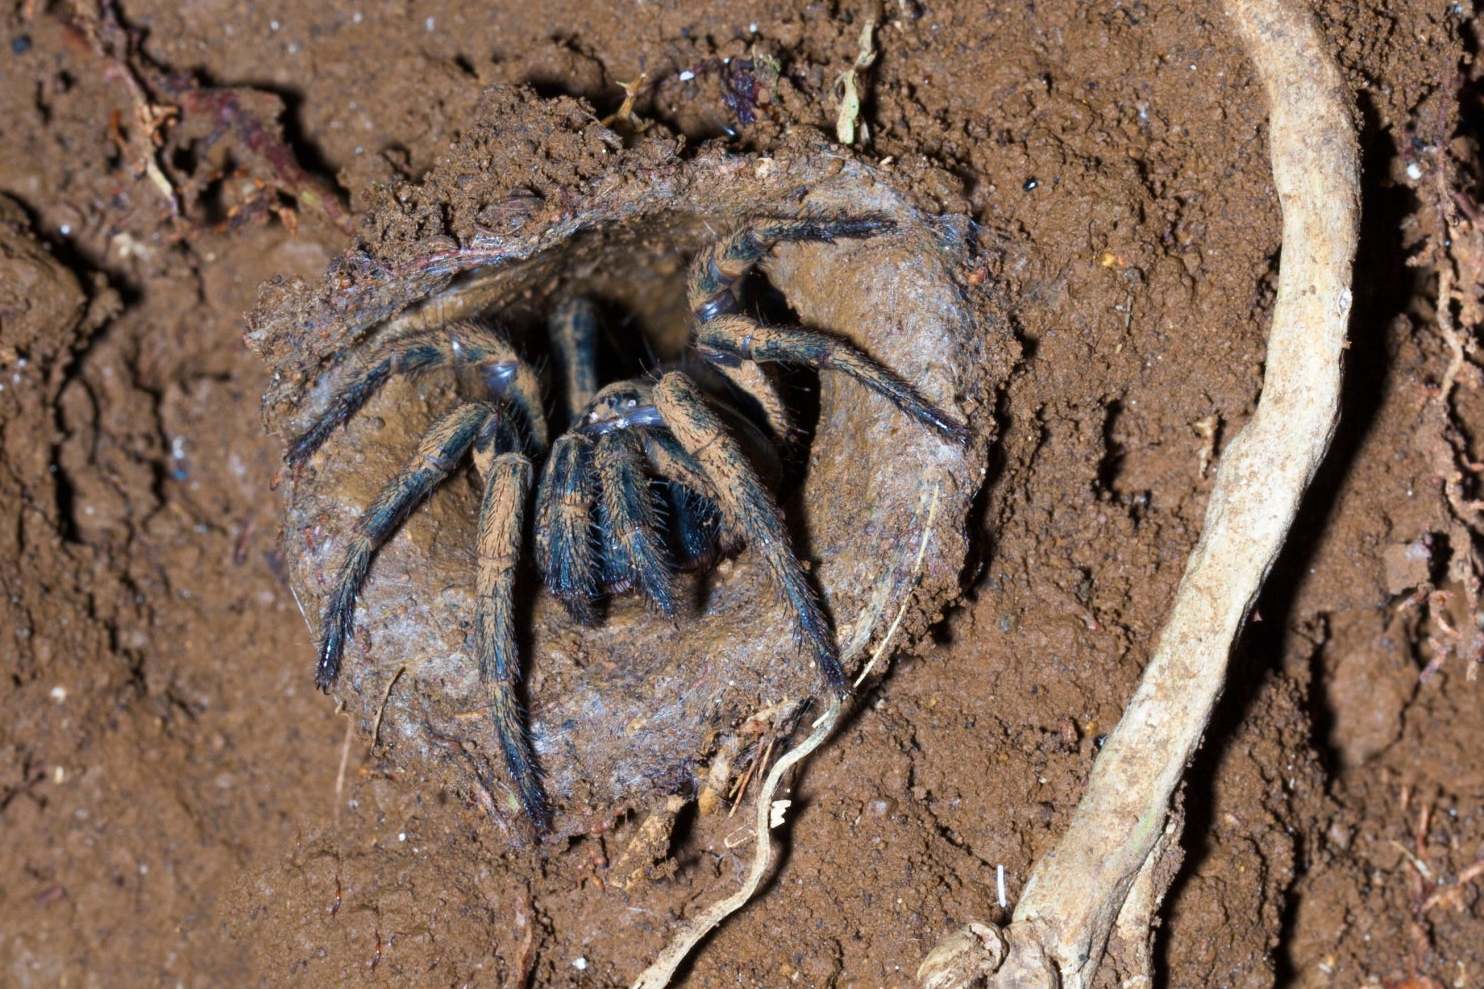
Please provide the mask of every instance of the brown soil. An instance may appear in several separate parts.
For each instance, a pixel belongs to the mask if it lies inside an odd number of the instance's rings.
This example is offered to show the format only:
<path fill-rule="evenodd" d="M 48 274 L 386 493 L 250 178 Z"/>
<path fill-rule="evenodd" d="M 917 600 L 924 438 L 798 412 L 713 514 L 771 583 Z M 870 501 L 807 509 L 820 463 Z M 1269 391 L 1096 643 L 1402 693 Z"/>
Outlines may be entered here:
<path fill-rule="evenodd" d="M 630 118 L 614 121 L 638 167 L 720 153 L 781 154 L 833 135 L 835 78 L 855 59 L 865 8 L 824 5 L 388 5 L 336 3 L 105 6 L 15 3 L 0 18 L 0 505 L 0 623 L 10 687 L 0 709 L 0 980 L 10 984 L 627 984 L 686 916 L 732 887 L 746 865 L 725 800 L 648 821 L 674 782 L 539 852 L 510 841 L 469 773 L 424 773 L 312 689 L 313 643 L 289 587 L 302 562 L 281 540 L 280 438 L 265 432 L 259 398 L 285 386 L 241 341 L 263 283 L 280 276 L 362 285 L 377 262 L 435 243 L 467 247 L 480 223 L 520 228 L 532 206 L 615 167 L 582 133 L 621 106 L 625 84 L 648 75 Z M 997 918 L 996 867 L 1004 866 L 1010 902 L 1065 823 L 1099 744 L 1134 684 L 1202 519 L 1210 465 L 1256 403 L 1280 241 L 1259 91 L 1223 20 L 1187 4 L 902 2 L 888 7 L 866 83 L 867 161 L 920 209 L 971 215 L 1008 317 L 1020 356 L 980 429 L 997 434 L 984 493 L 974 505 L 962 601 L 912 645 L 795 785 L 787 857 L 763 896 L 703 945 L 687 985 L 905 986 L 925 950 L 954 923 Z M 1484 967 L 1484 879 L 1457 881 L 1484 853 L 1484 705 L 1466 672 L 1476 641 L 1474 484 L 1484 389 L 1468 368 L 1440 398 L 1452 354 L 1444 327 L 1478 328 L 1476 293 L 1437 311 L 1440 272 L 1467 288 L 1481 280 L 1473 172 L 1480 89 L 1472 64 L 1478 21 L 1458 4 L 1320 5 L 1353 86 L 1366 161 L 1365 216 L 1344 422 L 1297 531 L 1234 661 L 1232 684 L 1184 793 L 1186 857 L 1159 935 L 1162 981 L 1175 986 L 1475 986 Z M 481 120 L 518 118 L 540 99 L 571 116 L 562 126 L 481 144 Z M 483 217 L 460 210 L 457 157 L 482 175 L 514 205 Z"/>

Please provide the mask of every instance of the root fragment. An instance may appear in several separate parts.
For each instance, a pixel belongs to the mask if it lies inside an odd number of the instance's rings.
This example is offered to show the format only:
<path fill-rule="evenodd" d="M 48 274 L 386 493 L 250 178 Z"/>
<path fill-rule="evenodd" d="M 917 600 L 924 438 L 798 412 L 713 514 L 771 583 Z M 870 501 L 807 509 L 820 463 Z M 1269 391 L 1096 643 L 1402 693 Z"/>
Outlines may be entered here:
<path fill-rule="evenodd" d="M 199 225 L 200 204 L 211 184 L 223 177 L 241 178 L 254 192 L 229 210 L 229 226 L 272 213 L 292 230 L 299 220 L 292 206 L 307 207 L 319 213 L 343 233 L 350 234 L 352 225 L 334 190 L 303 170 L 277 122 L 284 110 L 282 99 L 270 92 L 244 87 L 200 86 L 187 76 L 165 73 L 141 53 L 141 36 L 123 21 L 113 0 L 104 0 L 95 15 L 78 10 L 72 22 L 104 67 L 105 77 L 120 82 L 131 98 L 132 112 L 129 122 L 116 114 L 110 125 L 111 137 L 136 175 L 144 177 L 163 199 L 178 236 L 187 238 Z M 169 164 L 172 151 L 191 150 L 191 157 L 219 161 L 217 166 L 202 165 L 187 174 Z M 227 161 L 240 161 L 232 176 L 226 176 Z M 280 195 L 290 198 L 292 205 L 280 201 Z"/>
<path fill-rule="evenodd" d="M 753 862 L 747 877 L 735 893 L 713 904 L 686 925 L 654 962 L 632 985 L 632 989 L 662 989 L 669 984 L 676 970 L 696 944 L 724 920 L 751 900 L 765 876 L 772 857 L 772 847 L 768 831 L 782 823 L 781 815 L 774 824 L 774 797 L 786 772 L 809 755 L 823 743 L 838 722 L 842 704 L 837 697 L 814 726 L 810 734 L 801 744 L 785 753 L 769 773 L 758 797 Z"/>
<path fill-rule="evenodd" d="M 1432 598 L 1447 592 L 1434 592 L 1427 601 L 1438 632 L 1429 635 L 1432 657 L 1423 675 L 1429 679 L 1455 654 L 1465 659 L 1465 682 L 1474 682 L 1484 658 L 1484 564 L 1479 547 L 1484 541 L 1484 500 L 1478 496 L 1484 480 L 1484 465 L 1471 460 L 1470 439 L 1455 407 L 1454 396 L 1461 389 L 1475 390 L 1484 385 L 1484 359 L 1477 333 L 1484 321 L 1484 231 L 1479 204 L 1472 199 L 1472 180 L 1466 176 L 1452 146 L 1444 121 L 1459 119 L 1457 91 L 1438 99 L 1438 122 L 1429 142 L 1438 152 L 1431 171 L 1430 194 L 1423 199 L 1435 216 L 1437 231 L 1415 262 L 1435 269 L 1438 277 L 1434 324 L 1451 356 L 1429 410 L 1434 423 L 1428 447 L 1453 523 L 1447 536 L 1452 553 L 1446 579 L 1462 590 L 1465 624 L 1456 628 L 1447 622 L 1443 608 L 1433 607 Z"/>
<path fill-rule="evenodd" d="M 836 120 L 836 138 L 842 145 L 855 146 L 858 138 L 861 145 L 869 141 L 869 128 L 860 119 L 862 108 L 862 76 L 874 63 L 878 54 L 875 46 L 874 35 L 877 25 L 874 17 L 864 23 L 859 40 L 859 50 L 856 58 L 850 67 L 837 78 L 835 87 L 836 97 L 839 105 Z"/>
<path fill-rule="evenodd" d="M 649 88 L 650 80 L 647 72 L 642 72 L 636 79 L 629 81 L 621 81 L 617 83 L 624 93 L 624 97 L 620 106 L 615 112 L 601 119 L 600 123 L 607 128 L 620 124 L 629 128 L 632 133 L 641 135 L 649 126 L 649 122 L 640 117 L 635 111 L 636 100 Z"/>
<path fill-rule="evenodd" d="M 609 869 L 609 882 L 620 889 L 632 889 L 648 879 L 658 878 L 654 873 L 656 863 L 666 860 L 676 819 L 687 801 L 681 796 L 670 796 L 662 807 L 651 813 L 639 827 L 638 832 Z"/>
<path fill-rule="evenodd" d="M 959 989 L 987 976 L 990 986 L 1083 988 L 1092 985 L 1115 925 L 1128 970 L 1123 984 L 1146 984 L 1151 918 L 1172 876 L 1178 818 L 1169 803 L 1205 729 L 1223 684 L 1230 651 L 1296 515 L 1299 502 L 1326 450 L 1337 420 L 1342 356 L 1351 299 L 1350 278 L 1358 232 L 1359 187 L 1356 145 L 1343 78 L 1308 10 L 1299 0 L 1229 0 L 1227 8 L 1268 95 L 1273 172 L 1283 214 L 1283 255 L 1261 400 L 1251 421 L 1229 444 L 1218 466 L 1201 538 L 1190 558 L 1153 656 L 1119 724 L 1102 749 L 1068 830 L 1053 851 L 1035 864 L 1006 934 L 1008 949 L 992 976 L 980 968 L 929 968 L 919 979 L 934 989 Z"/>
<path fill-rule="evenodd" d="M 741 887 L 731 895 L 713 904 L 678 932 L 655 962 L 632 984 L 631 989 L 662 989 L 669 984 L 676 970 L 699 941 L 752 899 L 766 874 L 772 857 L 771 829 L 783 826 L 791 801 L 776 797 L 785 773 L 810 755 L 832 734 L 845 708 L 839 698 L 834 698 L 802 743 L 784 753 L 769 771 L 756 799 L 753 864 Z M 880 644 L 870 657 L 856 683 L 860 683 L 888 651 L 913 597 L 909 590 Z M 912 581 L 918 581 L 937 507 L 940 489 L 936 484 L 927 497 L 927 506 L 922 527 L 923 535 L 913 566 Z M 727 848 L 736 847 L 729 837 Z M 764 757 L 756 765 L 763 765 Z"/>

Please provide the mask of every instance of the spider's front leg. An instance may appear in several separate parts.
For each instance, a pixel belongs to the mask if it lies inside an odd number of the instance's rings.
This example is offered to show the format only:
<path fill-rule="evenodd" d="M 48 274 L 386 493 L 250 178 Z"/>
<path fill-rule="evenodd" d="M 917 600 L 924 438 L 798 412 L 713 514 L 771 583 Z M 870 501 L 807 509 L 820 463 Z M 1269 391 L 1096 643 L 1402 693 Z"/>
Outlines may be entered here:
<path fill-rule="evenodd" d="M 809 649 L 828 689 L 837 696 L 847 690 L 834 633 L 792 548 L 779 507 L 720 417 L 707 406 L 696 386 L 681 372 L 666 374 L 653 391 L 654 405 L 686 454 L 700 469 L 728 528 L 739 533 L 762 555 L 771 575 L 794 614 L 798 636 Z"/>
<path fill-rule="evenodd" d="M 542 478 L 538 502 L 537 552 L 545 581 L 567 605 L 569 612 L 583 621 L 591 617 L 590 601 L 601 589 L 616 594 L 637 586 L 667 617 L 675 615 L 674 565 L 664 539 L 640 434 L 658 422 L 658 414 L 648 400 L 648 385 L 639 381 L 623 381 L 601 390 L 578 416 L 571 430 L 558 440 Z M 601 553 L 596 555 L 586 533 L 593 516 Z"/>
<path fill-rule="evenodd" d="M 481 677 L 488 690 L 495 729 L 515 789 L 538 831 L 546 829 L 549 814 L 516 696 L 519 665 L 514 632 L 512 594 L 533 467 L 524 450 L 542 451 L 548 434 L 536 375 L 501 336 L 476 325 L 459 322 L 439 331 L 412 334 L 387 343 L 353 369 L 320 418 L 291 444 L 287 459 L 293 466 L 303 462 L 393 375 L 455 365 L 474 368 L 493 401 L 467 403 L 436 422 L 424 436 L 411 460 L 381 491 L 357 522 L 322 614 L 316 681 L 327 692 L 339 676 L 345 646 L 352 632 L 356 602 L 376 552 L 435 487 L 461 465 L 471 450 L 486 485 L 481 511 L 476 616 L 476 647 Z"/>
<path fill-rule="evenodd" d="M 491 397 L 507 399 L 522 411 L 534 445 L 543 448 L 548 441 L 539 381 L 534 371 L 499 334 L 472 323 L 460 322 L 439 330 L 417 332 L 385 342 L 366 358 L 358 359 L 320 417 L 291 442 L 285 459 L 292 467 L 304 463 L 342 425 L 360 410 L 391 377 L 453 366 L 473 366 Z"/>
<path fill-rule="evenodd" d="M 897 408 L 950 441 L 964 446 L 970 437 L 964 425 L 926 400 L 914 387 L 849 342 L 824 333 L 797 327 L 766 325 L 740 312 L 737 290 L 744 273 L 779 243 L 870 237 L 894 228 L 894 223 L 881 217 L 865 217 L 834 220 L 771 221 L 744 228 L 696 258 L 692 270 L 687 297 L 697 321 L 694 340 L 699 354 L 758 397 L 777 432 L 776 397 L 770 392 L 759 393 L 739 376 L 752 363 L 781 363 L 842 372 L 891 401 Z"/>
<path fill-rule="evenodd" d="M 455 470 L 480 437 L 501 426 L 496 408 L 484 403 L 471 403 L 460 407 L 436 422 L 424 436 L 406 467 L 385 485 L 355 525 L 333 587 L 323 611 L 315 681 L 321 690 L 328 691 L 339 675 L 344 648 L 353 630 L 355 603 L 367 575 L 372 557 L 407 517 L 448 474 Z"/>
<path fill-rule="evenodd" d="M 538 488 L 535 547 L 537 563 L 546 585 L 563 603 L 574 619 L 583 624 L 592 624 L 596 619 L 593 602 L 598 593 L 598 561 L 594 545 L 594 485 L 591 468 L 592 442 L 585 436 L 569 431 L 555 441 L 546 460 Z"/>
<path fill-rule="evenodd" d="M 524 454 L 513 452 L 496 453 L 492 444 L 483 444 L 474 452 L 476 467 L 486 483 L 479 517 L 476 622 L 476 646 L 480 676 L 486 686 L 497 736 L 512 783 L 538 834 L 549 829 L 550 813 L 515 688 L 521 672 L 515 631 L 513 596 L 524 528 L 525 509 L 532 483 L 532 464 Z"/>
<path fill-rule="evenodd" d="M 672 562 L 659 533 L 659 524 L 640 442 L 631 428 L 619 428 L 601 434 L 594 443 L 594 466 L 602 494 L 599 504 L 600 527 L 604 548 L 604 576 L 611 589 L 618 592 L 637 585 L 665 616 L 674 616 L 676 608 Z"/>

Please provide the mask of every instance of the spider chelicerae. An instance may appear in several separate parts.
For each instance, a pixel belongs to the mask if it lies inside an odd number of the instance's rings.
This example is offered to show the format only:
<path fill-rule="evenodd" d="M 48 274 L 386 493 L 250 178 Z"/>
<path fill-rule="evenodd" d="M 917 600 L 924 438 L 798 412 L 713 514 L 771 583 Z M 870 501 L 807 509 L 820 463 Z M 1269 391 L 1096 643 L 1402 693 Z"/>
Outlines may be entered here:
<path fill-rule="evenodd" d="M 516 793 L 538 833 L 549 828 L 551 814 L 517 697 L 519 671 L 514 590 L 526 539 L 526 516 L 534 501 L 534 558 L 544 583 L 578 623 L 593 623 L 602 598 L 638 589 L 666 617 L 677 611 L 676 572 L 706 568 L 720 555 L 748 545 L 760 556 L 793 616 L 798 641 L 813 657 L 826 690 L 842 695 L 847 687 L 833 628 L 793 550 L 777 500 L 764 479 L 795 440 L 796 430 L 769 363 L 842 372 L 891 401 L 898 409 L 950 442 L 966 444 L 967 428 L 923 398 L 913 386 L 848 342 L 807 328 L 766 323 L 744 311 L 744 281 L 777 244 L 867 238 L 893 230 L 893 221 L 879 216 L 757 219 L 698 253 L 689 270 L 686 298 L 692 313 L 688 370 L 679 369 L 598 385 L 598 322 L 594 306 L 578 298 L 561 305 L 550 319 L 550 347 L 563 381 L 568 429 L 552 442 L 538 374 L 499 331 L 466 320 L 399 336 L 352 360 L 326 410 L 288 447 L 288 465 L 300 466 L 392 376 L 443 368 L 472 368 L 486 396 L 462 404 L 430 426 L 404 470 L 388 481 L 355 525 L 322 612 L 316 680 L 327 692 L 338 678 L 358 596 L 376 552 L 435 487 L 470 458 L 484 484 L 477 535 L 475 651 L 500 746 Z"/>

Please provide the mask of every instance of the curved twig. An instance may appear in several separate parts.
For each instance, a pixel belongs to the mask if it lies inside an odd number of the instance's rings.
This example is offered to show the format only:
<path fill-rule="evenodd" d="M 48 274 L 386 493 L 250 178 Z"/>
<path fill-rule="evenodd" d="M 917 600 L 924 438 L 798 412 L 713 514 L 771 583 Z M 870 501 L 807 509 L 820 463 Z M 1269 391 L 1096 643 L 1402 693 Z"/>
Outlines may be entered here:
<path fill-rule="evenodd" d="M 655 962 L 633 983 L 631 989 L 662 989 L 669 985 L 675 971 L 699 941 L 752 898 L 761 883 L 771 860 L 770 830 L 782 822 L 782 813 L 788 802 L 780 801 L 784 807 L 775 807 L 774 798 L 784 773 L 819 747 L 836 726 L 842 703 L 836 697 L 822 716 L 816 721 L 810 734 L 803 742 L 780 757 L 770 771 L 757 799 L 754 851 L 753 861 L 746 879 L 734 893 L 714 903 L 691 921 L 677 934 Z"/>
<path fill-rule="evenodd" d="M 654 963 L 649 966 L 632 985 L 630 989 L 662 989 L 669 985 L 675 971 L 699 942 L 730 916 L 749 902 L 757 892 L 772 860 L 771 830 L 782 824 L 789 802 L 774 799 L 785 773 L 817 749 L 833 731 L 847 707 L 836 697 L 816 722 L 805 740 L 782 755 L 772 768 L 758 793 L 754 834 L 754 858 L 747 877 L 734 893 L 713 904 L 683 927 L 672 939 Z M 854 685 L 857 689 L 892 646 L 898 629 L 911 603 L 912 596 L 909 591 L 878 646 L 864 666 Z M 941 488 L 935 486 L 931 492 L 923 526 L 923 534 L 912 570 L 914 582 L 920 576 L 924 555 L 931 537 Z"/>

